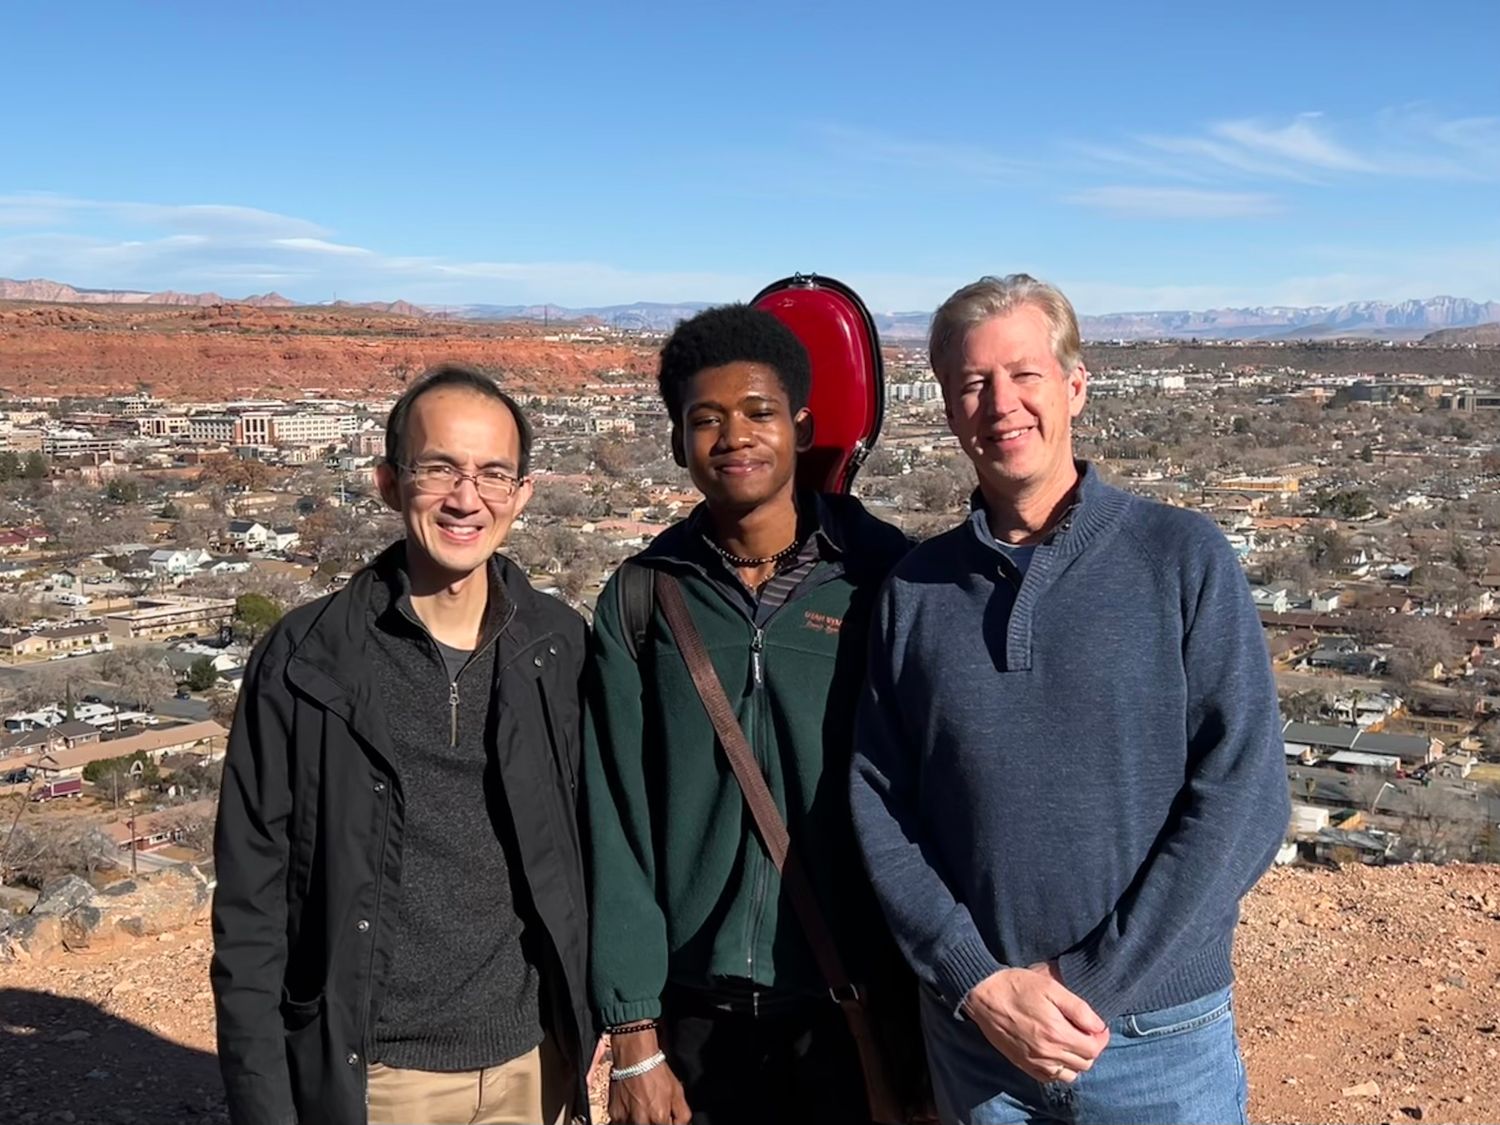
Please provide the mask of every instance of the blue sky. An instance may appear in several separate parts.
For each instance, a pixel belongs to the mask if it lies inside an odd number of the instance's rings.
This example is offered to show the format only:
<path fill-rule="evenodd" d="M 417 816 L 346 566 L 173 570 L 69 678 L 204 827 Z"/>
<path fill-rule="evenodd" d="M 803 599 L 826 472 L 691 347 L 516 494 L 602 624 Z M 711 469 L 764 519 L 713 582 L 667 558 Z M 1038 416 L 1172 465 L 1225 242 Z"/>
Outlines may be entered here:
<path fill-rule="evenodd" d="M 11 104 L 0 146 L 0 277 L 46 277 L 80 286 L 283 293 L 291 297 L 578 305 L 743 298 L 784 273 L 811 269 L 848 280 L 880 310 L 926 309 L 979 273 L 1026 270 L 1065 286 L 1082 312 L 1456 296 L 1500 300 L 1500 2 L 1455 0 L 1424 16 L 1408 2 L 1196 4 L 854 4 L 273 4 L 237 7 L 112 2 L 9 7 L 0 52 Z"/>

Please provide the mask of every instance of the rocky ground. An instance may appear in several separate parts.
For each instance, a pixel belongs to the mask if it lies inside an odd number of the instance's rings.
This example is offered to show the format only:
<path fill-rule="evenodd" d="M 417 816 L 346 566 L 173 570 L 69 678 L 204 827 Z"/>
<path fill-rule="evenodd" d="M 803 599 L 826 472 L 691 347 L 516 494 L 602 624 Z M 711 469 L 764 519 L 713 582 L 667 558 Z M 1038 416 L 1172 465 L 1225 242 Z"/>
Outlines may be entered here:
<path fill-rule="evenodd" d="M 1238 945 L 1238 1016 L 1252 1088 L 1252 1117 L 1261 1122 L 1500 1122 L 1500 867 L 1413 868 L 1278 871 L 1270 873 L 1248 900 Z M 206 975 L 211 943 L 206 922 L 92 953 L 61 954 L 40 962 L 0 964 L 0 1119 L 11 1125 L 59 1121 L 87 1123 L 221 1122 L 222 1104 L 213 1052 L 212 1004 Z"/>

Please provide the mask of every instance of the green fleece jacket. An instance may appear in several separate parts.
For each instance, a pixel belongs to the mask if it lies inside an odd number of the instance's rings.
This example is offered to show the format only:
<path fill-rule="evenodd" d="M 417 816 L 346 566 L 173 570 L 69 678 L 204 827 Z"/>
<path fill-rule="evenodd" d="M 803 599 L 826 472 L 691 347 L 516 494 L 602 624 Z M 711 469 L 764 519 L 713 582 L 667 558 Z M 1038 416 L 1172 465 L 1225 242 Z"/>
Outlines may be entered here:
<path fill-rule="evenodd" d="M 703 987 L 728 978 L 791 992 L 821 992 L 822 979 L 681 657 L 657 606 L 636 660 L 627 645 L 616 576 L 605 586 L 596 608 L 583 768 L 585 815 L 590 838 L 591 998 L 605 1026 L 658 1015 L 666 982 Z M 863 683 L 870 607 L 885 576 L 911 545 L 904 535 L 846 496 L 819 496 L 819 522 L 825 554 L 782 607 L 757 629 L 742 598 L 733 598 L 707 575 L 691 518 L 671 527 L 632 562 L 674 574 L 754 752 L 856 980 L 871 970 L 862 958 L 888 941 L 853 839 L 847 793 L 854 709 Z"/>

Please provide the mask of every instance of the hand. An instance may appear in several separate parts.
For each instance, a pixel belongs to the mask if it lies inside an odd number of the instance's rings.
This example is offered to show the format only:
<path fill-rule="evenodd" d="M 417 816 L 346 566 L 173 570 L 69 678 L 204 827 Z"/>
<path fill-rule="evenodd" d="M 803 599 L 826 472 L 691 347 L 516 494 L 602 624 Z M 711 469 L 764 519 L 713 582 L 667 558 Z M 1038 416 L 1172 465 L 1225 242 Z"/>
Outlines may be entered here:
<path fill-rule="evenodd" d="M 965 1000 L 965 1012 L 995 1048 L 1022 1071 L 1040 1082 L 1071 1081 L 1091 1067 L 1110 1039 L 1107 1027 L 1089 1005 L 1064 986 L 1053 963 L 1040 963 L 1024 969 L 1003 969 L 976 985 Z"/>
<path fill-rule="evenodd" d="M 691 1118 L 683 1087 L 665 1062 L 640 1076 L 609 1083 L 608 1118 L 610 1125 L 687 1125 Z M 630 1066 L 655 1054 L 660 1048 L 656 1030 L 651 1029 L 611 1037 L 612 1063 L 621 1067 Z"/>

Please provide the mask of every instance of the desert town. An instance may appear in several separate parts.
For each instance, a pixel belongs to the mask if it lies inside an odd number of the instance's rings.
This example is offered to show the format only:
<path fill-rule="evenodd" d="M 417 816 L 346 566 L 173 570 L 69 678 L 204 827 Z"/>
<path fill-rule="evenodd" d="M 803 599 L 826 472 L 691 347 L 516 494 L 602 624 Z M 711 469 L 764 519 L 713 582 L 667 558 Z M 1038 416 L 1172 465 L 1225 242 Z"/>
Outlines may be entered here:
<path fill-rule="evenodd" d="M 115 959 L 121 937 L 176 942 L 201 975 L 205 936 L 175 937 L 202 914 L 208 859 L 218 776 L 237 691 L 253 644 L 286 609 L 336 589 L 399 532 L 374 487 L 388 409 L 407 380 L 476 339 L 493 352 L 476 356 L 526 405 L 536 427 L 535 494 L 506 549 L 539 587 L 587 613 L 612 569 L 693 508 L 698 497 L 669 455 L 666 420 L 649 371 L 660 331 L 598 324 L 443 327 L 414 318 L 322 313 L 306 333 L 315 352 L 374 336 L 383 349 L 410 321 L 419 344 L 334 386 L 293 375 L 202 378 L 198 395 L 179 379 L 115 378 L 114 393 L 79 393 L 39 369 L 35 340 L 86 334 L 89 343 L 133 331 L 128 315 L 34 304 L 5 313 L 15 340 L 0 416 L 0 828 L 4 833 L 0 945 L 19 967 L 65 949 Z M 1089 399 L 1078 433 L 1083 453 L 1124 488 L 1209 514 L 1240 558 L 1258 606 L 1280 691 L 1293 818 L 1271 887 L 1290 889 L 1304 905 L 1290 908 L 1258 891 L 1250 917 L 1260 940 L 1247 955 L 1273 966 L 1284 928 L 1332 921 L 1330 899 L 1296 870 L 1447 864 L 1457 880 L 1500 860 L 1500 401 L 1488 350 L 1463 347 L 1192 348 L 1123 343 L 1091 347 Z M 961 519 L 973 481 L 944 421 L 941 393 L 916 342 L 888 345 L 886 425 L 854 488 L 868 507 L 922 538 Z M 200 324 L 262 326 L 266 312 L 229 307 L 181 314 Z M 1481 928 L 1430 957 L 1492 966 Z M 1498 906 L 1483 878 L 1453 900 L 1489 919 Z M 204 992 L 182 1014 L 203 1041 Z M 1341 1085 L 1329 1105 L 1369 1108 Z M 510 347 L 530 349 L 529 365 L 506 366 Z M 1448 972 L 1441 980 L 1462 978 L 1479 991 L 1482 973 Z M 75 312 L 86 331 L 56 326 Z"/>

